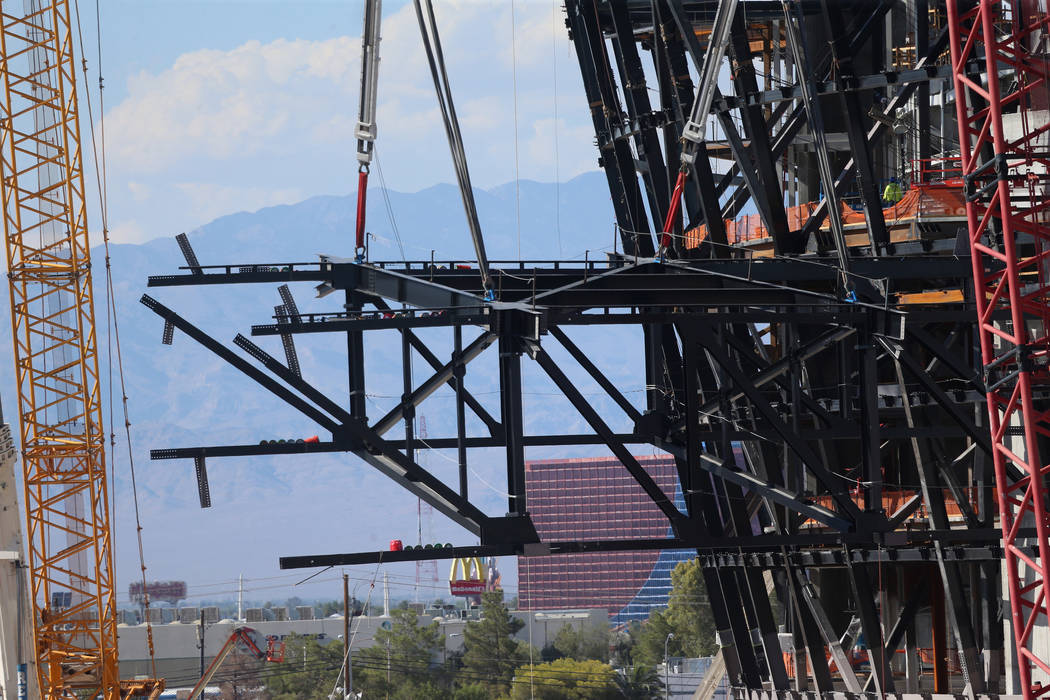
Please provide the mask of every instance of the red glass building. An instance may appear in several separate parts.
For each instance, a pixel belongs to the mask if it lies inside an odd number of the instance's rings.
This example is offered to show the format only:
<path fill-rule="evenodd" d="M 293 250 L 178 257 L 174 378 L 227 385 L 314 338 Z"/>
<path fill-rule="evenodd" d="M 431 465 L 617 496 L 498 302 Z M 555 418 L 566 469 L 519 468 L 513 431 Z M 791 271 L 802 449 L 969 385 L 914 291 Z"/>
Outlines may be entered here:
<path fill-rule="evenodd" d="M 529 511 L 542 541 L 653 538 L 670 537 L 668 521 L 618 459 L 610 457 L 528 461 L 526 465 L 526 493 Z M 692 550 L 610 552 L 519 558 L 519 605 L 521 609 L 542 610 L 605 607 L 614 623 L 647 618 L 652 609 L 666 606 L 671 585 L 670 572 L 678 563 L 696 557 Z M 638 457 L 638 461 L 667 495 L 684 511 L 684 503 L 673 458 L 664 456 Z"/>

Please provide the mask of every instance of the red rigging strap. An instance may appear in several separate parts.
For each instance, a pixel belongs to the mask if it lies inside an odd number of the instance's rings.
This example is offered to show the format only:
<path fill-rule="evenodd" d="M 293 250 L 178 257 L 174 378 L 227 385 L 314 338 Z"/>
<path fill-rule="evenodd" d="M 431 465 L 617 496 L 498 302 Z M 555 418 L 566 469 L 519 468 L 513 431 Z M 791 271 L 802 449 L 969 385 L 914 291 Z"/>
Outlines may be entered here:
<path fill-rule="evenodd" d="M 689 119 L 686 123 L 682 136 L 681 166 L 672 195 L 660 240 L 660 258 L 665 255 L 672 242 L 671 231 L 680 206 L 680 201 L 685 182 L 694 163 L 699 145 L 706 140 L 706 121 L 718 89 L 718 77 L 724 55 L 730 39 L 731 28 L 739 0 L 719 0 L 710 37 Z"/>
<path fill-rule="evenodd" d="M 382 13 L 382 0 L 366 0 L 365 5 L 362 39 L 361 78 L 359 116 L 354 132 L 357 142 L 357 159 L 359 166 L 355 248 L 355 258 L 358 263 L 364 262 L 365 252 L 365 230 L 367 183 L 370 165 L 374 152 L 374 144 L 377 134 L 376 116 L 378 81 L 380 32 Z"/>
<path fill-rule="evenodd" d="M 666 218 L 664 224 L 660 244 L 661 251 L 665 251 L 671 247 L 671 232 L 680 204 L 681 197 L 687 175 L 685 171 L 681 170 L 678 175 L 671 198 Z"/>
<path fill-rule="evenodd" d="M 365 243 L 366 202 L 368 175 L 368 168 L 363 166 L 359 172 L 357 199 L 356 232 L 355 252 L 360 255 L 364 253 Z"/>

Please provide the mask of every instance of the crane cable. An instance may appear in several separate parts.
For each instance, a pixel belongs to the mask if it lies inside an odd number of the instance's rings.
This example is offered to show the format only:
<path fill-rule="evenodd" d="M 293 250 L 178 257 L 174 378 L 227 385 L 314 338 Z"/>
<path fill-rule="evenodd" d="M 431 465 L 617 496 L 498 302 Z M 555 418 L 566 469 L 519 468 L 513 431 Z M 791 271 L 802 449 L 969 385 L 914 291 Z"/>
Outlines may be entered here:
<path fill-rule="evenodd" d="M 100 0 L 95 0 L 99 109 L 99 138 L 96 137 L 90 90 L 85 89 L 86 102 L 88 110 L 89 128 L 100 209 L 102 228 L 106 277 L 107 351 L 111 373 L 114 340 L 115 342 L 126 441 L 132 488 L 139 561 L 141 576 L 144 614 L 146 625 L 148 650 L 153 678 L 157 678 L 153 633 L 149 612 L 149 597 L 146 591 L 146 570 L 139 502 L 129 417 L 128 400 L 121 348 L 109 245 L 107 176 L 106 169 L 102 53 Z M 88 76 L 88 66 L 79 8 L 79 0 L 74 0 L 77 30 L 82 52 L 82 68 L 86 84 Z M 113 386 L 110 374 L 110 416 L 111 446 L 116 446 L 113 431 L 112 400 Z M 114 539 L 111 525 L 110 539 L 112 556 Z M 112 322 L 112 334 L 110 334 L 110 318 Z M 116 486 L 114 478 L 113 491 Z"/>
<path fill-rule="evenodd" d="M 559 258 L 563 258 L 562 240 L 560 224 L 560 162 L 558 131 L 559 127 L 558 100 L 558 89 L 557 76 L 558 72 L 557 55 L 557 41 L 558 33 L 557 16 L 559 5 L 558 0 L 554 0 L 552 4 L 552 84 L 554 97 L 553 102 L 553 113 L 554 121 L 552 130 L 553 134 L 555 184 L 555 227 L 557 235 Z"/>
<path fill-rule="evenodd" d="M 335 685 L 331 694 L 329 697 L 335 697 L 339 682 L 343 678 L 347 665 L 352 663 L 352 647 L 361 626 L 359 621 L 357 628 L 353 629 L 349 639 L 345 639 L 345 650 L 339 672 L 336 678 Z M 382 564 L 382 552 L 381 552 L 370 582 L 368 592 L 364 606 L 366 613 L 369 609 L 370 601 L 375 588 L 376 581 Z M 352 688 L 348 688 L 344 690 L 344 697 L 350 697 L 352 692 Z"/>
<path fill-rule="evenodd" d="M 515 0 L 510 0 L 511 37 L 511 59 L 512 81 L 513 111 L 514 152 L 515 192 L 517 247 L 518 260 L 522 259 L 521 250 L 521 224 L 520 191 L 519 141 L 518 110 L 517 58 L 516 49 L 516 31 Z"/>
<path fill-rule="evenodd" d="M 462 137 L 454 105 L 433 7 L 431 0 L 413 0 L 423 45 L 434 84 L 436 94 L 452 157 L 453 164 L 466 214 L 468 226 L 472 237 L 486 300 L 494 300 L 494 291 L 475 201 Z"/>

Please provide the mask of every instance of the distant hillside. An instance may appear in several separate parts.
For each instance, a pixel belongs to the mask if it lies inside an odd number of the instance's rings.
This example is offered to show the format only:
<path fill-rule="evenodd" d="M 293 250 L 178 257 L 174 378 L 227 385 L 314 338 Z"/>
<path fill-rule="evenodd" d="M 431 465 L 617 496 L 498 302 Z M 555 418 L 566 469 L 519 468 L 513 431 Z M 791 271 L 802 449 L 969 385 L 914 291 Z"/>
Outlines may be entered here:
<path fill-rule="evenodd" d="M 191 463 L 147 460 L 150 447 L 241 443 L 316 434 L 309 421 L 178 332 L 173 347 L 160 345 L 162 322 L 139 303 L 148 275 L 170 273 L 183 263 L 171 231 L 142 245 L 112 245 L 112 263 L 133 430 L 134 449 L 150 576 L 199 584 L 276 575 L 278 555 L 386 548 L 390 539 L 416 540 L 416 501 L 353 456 L 333 455 L 305 458 L 211 460 L 209 470 L 214 508 L 199 510 Z M 320 252 L 351 257 L 356 198 L 352 195 L 315 197 L 300 203 L 222 217 L 188 235 L 202 263 L 310 261 Z M 561 185 L 520 182 L 520 244 L 522 258 L 579 257 L 612 245 L 614 217 L 603 175 L 591 172 Z M 407 257 L 418 259 L 474 256 L 457 188 L 442 184 L 416 193 L 388 192 L 389 202 Z M 225 342 L 268 319 L 279 300 L 275 288 L 245 285 L 219 288 L 155 289 L 148 292 Z M 519 242 L 514 183 L 475 193 L 490 258 L 517 259 Z M 343 339 L 311 334 L 297 341 L 304 376 L 339 401 L 347 402 Z M 526 361 L 526 429 L 534 432 L 583 430 L 582 419 Z M 392 334 L 369 337 L 370 417 L 381 415 L 401 393 L 399 343 Z M 640 401 L 643 379 L 636 374 L 642 345 L 627 332 L 603 330 L 580 339 Z M 122 435 L 118 435 L 116 499 L 117 574 L 121 592 L 137 571 L 127 458 Z M 471 495 L 495 515 L 505 510 L 503 453 L 499 449 L 474 453 L 471 467 L 489 486 L 475 481 Z M 369 192 L 368 229 L 375 234 L 371 259 L 401 258 L 384 196 L 376 189 Z M 467 385 L 498 416 L 495 350 L 472 366 Z M 437 394 L 424 410 L 431 436 L 453 429 L 451 392 Z M 0 346 L 0 387 L 9 419 L 14 413 L 13 372 L 9 345 Z M 102 254 L 95 250 L 97 330 L 103 353 L 107 350 Z M 335 297 L 317 301 L 308 285 L 292 288 L 302 310 L 337 310 Z M 434 515 L 434 539 L 465 544 L 470 541 L 465 532 Z M 450 456 L 434 453 L 423 457 L 434 471 L 451 478 L 455 468 Z M 328 595 L 328 575 L 294 591 L 298 595 Z M 281 358 L 277 339 L 261 337 L 260 344 Z M 449 341 L 439 331 L 426 336 L 438 348 Z M 514 582 L 514 564 L 507 561 L 504 581 Z M 421 361 L 414 366 L 417 379 L 427 372 Z M 222 586 L 196 590 L 215 597 Z M 8 304 L 0 312 L 8 328 Z M 548 450 L 529 457 L 557 456 Z"/>

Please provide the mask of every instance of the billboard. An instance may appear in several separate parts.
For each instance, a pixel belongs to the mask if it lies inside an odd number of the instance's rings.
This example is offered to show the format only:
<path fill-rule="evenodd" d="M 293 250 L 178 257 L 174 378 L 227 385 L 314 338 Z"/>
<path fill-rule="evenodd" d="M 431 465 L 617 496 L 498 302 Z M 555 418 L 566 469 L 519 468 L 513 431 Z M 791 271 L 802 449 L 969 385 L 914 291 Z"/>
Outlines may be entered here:
<path fill-rule="evenodd" d="M 450 581 L 450 591 L 453 596 L 479 596 L 488 589 L 486 580 L 459 580 L 457 581 Z"/>
<path fill-rule="evenodd" d="M 187 586 L 185 581 L 155 581 L 145 583 L 145 593 L 149 595 L 151 601 L 167 602 L 173 604 L 187 597 Z M 142 604 L 144 600 L 143 582 L 134 582 L 129 585 L 129 597 L 133 603 Z"/>

